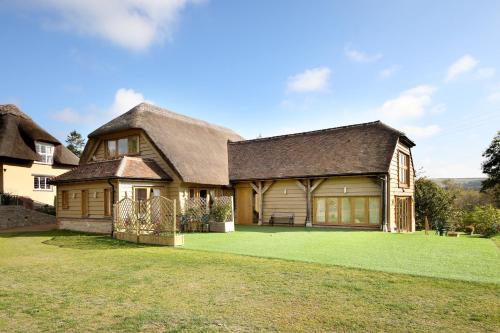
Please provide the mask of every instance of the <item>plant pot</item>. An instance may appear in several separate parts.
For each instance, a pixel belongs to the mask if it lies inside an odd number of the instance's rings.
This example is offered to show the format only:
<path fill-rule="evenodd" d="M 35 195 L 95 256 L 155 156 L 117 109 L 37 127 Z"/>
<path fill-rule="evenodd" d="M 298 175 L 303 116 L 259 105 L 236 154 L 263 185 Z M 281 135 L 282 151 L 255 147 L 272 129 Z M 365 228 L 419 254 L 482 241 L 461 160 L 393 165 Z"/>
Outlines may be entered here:
<path fill-rule="evenodd" d="M 228 232 L 232 232 L 235 230 L 233 221 L 229 222 L 210 222 L 210 232 L 221 232 L 225 233 Z"/>

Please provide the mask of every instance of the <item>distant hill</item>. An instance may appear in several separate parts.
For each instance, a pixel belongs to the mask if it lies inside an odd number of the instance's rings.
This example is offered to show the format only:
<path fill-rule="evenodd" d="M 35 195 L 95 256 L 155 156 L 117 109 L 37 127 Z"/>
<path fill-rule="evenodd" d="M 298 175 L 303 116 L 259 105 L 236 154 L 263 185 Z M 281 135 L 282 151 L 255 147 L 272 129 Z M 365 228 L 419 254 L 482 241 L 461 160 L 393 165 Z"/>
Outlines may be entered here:
<path fill-rule="evenodd" d="M 481 182 L 487 178 L 431 178 L 431 180 L 437 183 L 441 186 L 444 186 L 444 182 L 447 180 L 451 180 L 465 189 L 481 190 Z"/>

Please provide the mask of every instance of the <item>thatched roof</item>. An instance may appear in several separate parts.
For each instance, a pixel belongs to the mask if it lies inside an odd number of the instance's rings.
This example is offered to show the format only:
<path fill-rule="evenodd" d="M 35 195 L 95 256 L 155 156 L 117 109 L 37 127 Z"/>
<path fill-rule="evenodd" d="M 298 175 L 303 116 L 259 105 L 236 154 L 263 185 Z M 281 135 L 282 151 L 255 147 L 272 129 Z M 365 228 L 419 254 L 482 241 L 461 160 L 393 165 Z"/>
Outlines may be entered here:
<path fill-rule="evenodd" d="M 96 180 L 119 179 L 162 180 L 172 180 L 172 178 L 161 169 L 154 161 L 135 157 L 124 157 L 117 159 L 97 162 L 93 162 L 81 165 L 74 169 L 52 179 L 51 183 L 56 184 L 60 183 L 86 181 Z"/>
<path fill-rule="evenodd" d="M 36 161 L 40 158 L 35 149 L 35 141 L 41 141 L 54 144 L 55 148 L 54 157 L 54 163 L 64 165 L 78 165 L 78 158 L 55 138 L 40 127 L 27 115 L 21 111 L 14 105 L 9 104 L 4 105 L 0 105 L 0 158 L 27 161 Z"/>
<path fill-rule="evenodd" d="M 90 134 L 88 138 L 96 138 L 102 135 L 132 129 L 142 129 L 177 173 L 184 182 L 217 185 L 229 185 L 228 169 L 227 140 L 233 141 L 242 140 L 240 136 L 231 130 L 169 111 L 165 109 L 145 103 L 141 103 L 129 111 L 105 124 Z M 81 159 L 84 161 L 88 159 L 91 150 L 87 146 Z"/>
<path fill-rule="evenodd" d="M 415 144 L 402 133 L 380 122 L 374 122 L 301 133 L 259 139 L 228 143 L 229 159 L 229 173 L 231 181 L 330 176 L 337 175 L 378 174 L 387 173 L 398 139 L 399 139 L 411 148 Z"/>

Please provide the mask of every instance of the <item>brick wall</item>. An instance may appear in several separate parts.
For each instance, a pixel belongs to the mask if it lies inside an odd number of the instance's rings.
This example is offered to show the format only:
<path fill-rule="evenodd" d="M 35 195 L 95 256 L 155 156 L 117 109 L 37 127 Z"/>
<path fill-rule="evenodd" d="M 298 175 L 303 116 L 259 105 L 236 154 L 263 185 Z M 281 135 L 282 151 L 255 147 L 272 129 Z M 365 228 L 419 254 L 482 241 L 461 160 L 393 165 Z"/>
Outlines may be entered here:
<path fill-rule="evenodd" d="M 0 206 L 0 229 L 19 227 L 38 225 L 55 224 L 56 220 L 55 216 L 43 213 L 33 210 L 25 208 L 21 206 Z"/>

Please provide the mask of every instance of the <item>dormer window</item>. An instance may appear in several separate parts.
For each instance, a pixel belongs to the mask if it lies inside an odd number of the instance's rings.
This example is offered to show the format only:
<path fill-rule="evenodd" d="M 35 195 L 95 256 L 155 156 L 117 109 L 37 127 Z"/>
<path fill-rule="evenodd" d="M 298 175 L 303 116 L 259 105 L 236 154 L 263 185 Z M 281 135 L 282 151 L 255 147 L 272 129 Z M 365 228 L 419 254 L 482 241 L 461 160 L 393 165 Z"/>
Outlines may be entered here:
<path fill-rule="evenodd" d="M 109 140 L 107 142 L 107 154 L 108 158 L 113 158 L 126 155 L 135 155 L 139 153 L 139 136 L 130 136 L 124 138 Z"/>
<path fill-rule="evenodd" d="M 39 156 L 40 154 L 40 159 L 39 161 L 40 163 L 52 165 L 53 164 L 54 146 L 54 145 L 48 143 L 42 142 L 35 142 L 36 151 Z"/>

